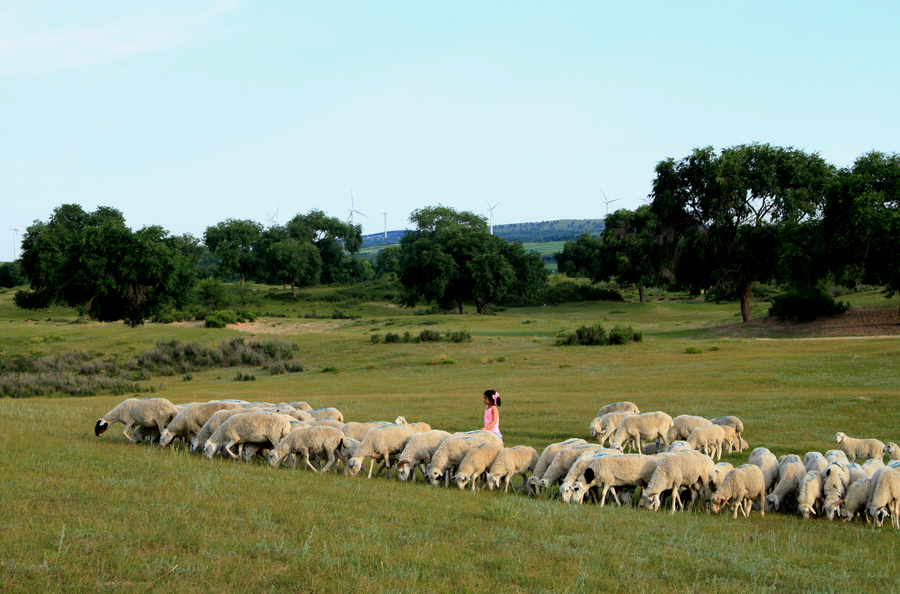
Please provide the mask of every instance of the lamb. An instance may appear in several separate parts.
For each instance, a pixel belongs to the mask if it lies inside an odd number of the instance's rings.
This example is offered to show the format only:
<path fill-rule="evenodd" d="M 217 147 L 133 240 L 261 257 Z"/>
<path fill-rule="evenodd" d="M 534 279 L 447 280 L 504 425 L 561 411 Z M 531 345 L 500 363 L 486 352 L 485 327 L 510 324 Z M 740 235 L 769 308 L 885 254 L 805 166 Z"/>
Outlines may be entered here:
<path fill-rule="evenodd" d="M 738 437 L 735 431 L 731 426 L 725 425 L 716 425 L 720 426 L 724 434 L 723 447 L 729 454 L 735 451 L 741 452 L 744 441 L 742 444 L 742 439 Z"/>
<path fill-rule="evenodd" d="M 884 460 L 883 459 L 883 454 L 885 453 L 889 455 L 889 459 L 893 461 L 896 460 L 900 460 L 900 448 L 895 442 L 889 442 L 884 446 L 882 455 L 877 458 Z"/>
<path fill-rule="evenodd" d="M 819 507 L 819 500 L 821 497 L 823 484 L 822 473 L 817 471 L 808 471 L 801 480 L 797 495 L 798 511 L 805 519 L 809 518 L 810 514 L 817 515 L 816 507 Z"/>
<path fill-rule="evenodd" d="M 668 445 L 667 432 L 674 424 L 673 419 L 666 413 L 657 411 L 648 413 L 634 415 L 625 418 L 615 433 L 611 447 L 622 450 L 625 445 L 632 444 L 635 452 L 641 452 L 643 441 L 656 439 L 660 437 Z"/>
<path fill-rule="evenodd" d="M 699 416 L 689 415 L 679 415 L 673 419 L 673 426 L 667 431 L 667 443 L 679 440 L 686 440 L 694 429 L 704 426 L 712 424 L 712 421 Z"/>
<path fill-rule="evenodd" d="M 469 484 L 471 484 L 471 491 L 475 491 L 477 480 L 479 476 L 486 472 L 490 467 L 499 453 L 504 449 L 502 444 L 488 442 L 467 451 L 459 466 L 456 474 L 451 478 L 456 481 L 458 487 L 462 490 Z"/>
<path fill-rule="evenodd" d="M 683 487 L 690 488 L 692 495 L 692 502 L 699 493 L 708 486 L 710 478 L 715 472 L 715 464 L 708 456 L 693 450 L 675 453 L 671 453 L 662 459 L 641 496 L 640 505 L 651 510 L 658 510 L 661 505 L 661 497 L 664 491 L 672 490 L 672 502 L 671 513 L 675 512 L 676 504 L 681 504 L 678 492 Z"/>
<path fill-rule="evenodd" d="M 421 433 L 415 433 L 407 439 L 396 466 L 398 477 L 402 480 L 415 479 L 415 471 L 417 467 L 425 474 L 425 467 L 431 460 L 433 454 L 443 440 L 451 436 L 449 432 L 438 430 L 432 430 Z"/>
<path fill-rule="evenodd" d="M 623 401 L 602 406 L 596 416 L 601 417 L 609 413 L 614 412 L 628 411 L 636 414 L 640 414 L 640 410 L 634 403 L 627 401 Z"/>
<path fill-rule="evenodd" d="M 571 501 L 581 503 L 586 493 L 594 486 L 602 488 L 599 499 L 602 508 L 605 504 L 606 497 L 611 489 L 616 502 L 621 506 L 615 487 L 643 487 L 648 484 L 655 472 L 663 456 L 646 456 L 642 454 L 616 455 L 604 453 L 594 457 L 572 487 Z"/>
<path fill-rule="evenodd" d="M 327 408 L 311 409 L 306 412 L 312 416 L 315 420 L 330 419 L 343 423 L 344 422 L 344 418 L 341 412 L 337 409 L 332 407 Z"/>
<path fill-rule="evenodd" d="M 861 512 L 865 507 L 870 496 L 872 481 L 868 478 L 853 482 L 848 488 L 843 498 L 837 502 L 839 507 L 838 516 L 846 522 L 851 521 L 854 516 Z"/>
<path fill-rule="evenodd" d="M 392 423 L 385 421 L 373 421 L 364 423 L 356 422 L 348 422 L 341 427 L 342 432 L 348 437 L 358 441 L 362 441 L 368 431 L 375 427 L 388 425 Z"/>
<path fill-rule="evenodd" d="M 850 462 L 855 462 L 856 459 L 866 460 L 872 458 L 883 457 L 885 444 L 877 439 L 857 439 L 849 437 L 844 432 L 838 432 L 834 438 L 840 448 L 847 456 Z"/>
<path fill-rule="evenodd" d="M 443 440 L 435 451 L 426 469 L 426 478 L 434 485 L 438 485 L 445 472 L 454 467 L 458 467 L 469 450 L 488 442 L 503 443 L 493 434 L 486 431 L 474 431 L 453 435 Z M 450 476 L 448 472 L 446 483 L 449 487 Z"/>
<path fill-rule="evenodd" d="M 403 441 L 415 432 L 407 425 L 390 424 L 372 429 L 365 435 L 358 448 L 347 462 L 346 467 L 347 474 L 354 477 L 362 467 L 362 462 L 367 456 L 372 458 L 369 469 L 368 478 L 371 478 L 373 469 L 375 465 L 375 459 L 380 458 L 384 460 L 384 468 L 390 468 L 390 456 L 401 453 Z"/>
<path fill-rule="evenodd" d="M 877 472 L 877 478 L 873 476 L 871 490 L 867 505 L 867 514 L 877 526 L 881 526 L 885 516 L 890 516 L 893 528 L 900 529 L 900 469 L 889 465 Z"/>
<path fill-rule="evenodd" d="M 239 456 L 230 450 L 232 446 L 242 443 L 270 443 L 274 447 L 293 430 L 291 423 L 293 419 L 287 416 L 268 412 L 255 411 L 236 415 L 230 417 L 221 424 L 204 444 L 204 456 L 209 460 L 220 446 L 224 444 L 224 451 L 236 460 Z"/>
<path fill-rule="evenodd" d="M 537 484 L 540 478 L 549 466 L 557 452 L 566 447 L 581 443 L 588 443 L 584 440 L 579 438 L 574 438 L 565 441 L 548 445 L 542 452 L 538 462 L 534 469 L 531 477 L 525 482 L 529 493 L 536 493 Z"/>
<path fill-rule="evenodd" d="M 828 464 L 828 460 L 819 452 L 810 451 L 806 453 L 804 457 L 804 465 L 807 471 L 815 470 L 820 472 L 824 471 Z"/>
<path fill-rule="evenodd" d="M 599 456 L 604 455 L 614 455 L 618 456 L 622 455 L 621 451 L 613 449 L 601 448 L 588 450 L 578 456 L 569 468 L 567 473 L 560 485 L 560 497 L 563 502 L 568 502 L 573 493 L 575 481 L 582 475 L 584 470 Z"/>
<path fill-rule="evenodd" d="M 341 457 L 341 449 L 346 438 L 345 434 L 337 428 L 323 426 L 313 426 L 294 429 L 268 453 L 268 461 L 271 467 L 277 467 L 283 458 L 289 454 L 295 454 L 294 468 L 302 456 L 306 464 L 315 472 L 319 472 L 310 461 L 310 454 L 327 457 L 327 462 L 321 470 L 322 473 L 327 472 L 332 466 L 337 458 Z"/>
<path fill-rule="evenodd" d="M 720 460 L 724 442 L 725 442 L 725 432 L 722 426 L 711 424 L 694 429 L 691 433 L 686 442 L 694 449 L 699 450 L 701 446 L 705 455 L 716 456 Z"/>
<path fill-rule="evenodd" d="M 513 476 L 518 475 L 522 476 L 522 484 L 516 492 L 521 492 L 525 486 L 525 475 L 534 470 L 539 460 L 539 456 L 534 448 L 522 445 L 503 449 L 494 460 L 486 476 L 486 481 L 490 490 L 499 488 L 501 481 L 504 481 L 504 492 L 507 492 Z"/>
<path fill-rule="evenodd" d="M 189 405 L 182 409 L 162 432 L 160 438 L 160 446 L 166 446 L 176 438 L 180 438 L 184 440 L 190 440 L 198 434 L 203 426 L 216 411 L 223 410 L 232 410 L 240 408 L 240 404 L 234 402 L 216 401 Z"/>
<path fill-rule="evenodd" d="M 765 501 L 766 511 L 777 510 L 789 499 L 795 502 L 801 481 L 806 474 L 807 470 L 799 456 L 791 454 L 781 457 L 778 462 L 778 482 L 771 494 L 767 496 Z"/>
<path fill-rule="evenodd" d="M 574 463 L 581 455 L 590 451 L 595 451 L 601 449 L 600 445 L 586 443 L 584 444 L 578 444 L 561 450 L 554 456 L 550 465 L 540 478 L 538 485 L 541 491 L 546 490 L 565 477 L 571 467 Z"/>
<path fill-rule="evenodd" d="M 751 452 L 749 459 L 749 463 L 758 465 L 763 472 L 767 493 L 772 487 L 778 478 L 778 459 L 766 447 L 758 447 Z"/>
<path fill-rule="evenodd" d="M 763 473 L 759 466 L 752 464 L 745 464 L 736 468 L 726 475 L 721 485 L 711 498 L 711 512 L 716 513 L 725 505 L 730 504 L 735 520 L 740 510 L 745 517 L 749 517 L 754 502 L 758 505 L 761 516 L 765 514 L 764 500 L 766 491 Z"/>
<path fill-rule="evenodd" d="M 636 415 L 631 411 L 618 411 L 608 413 L 593 420 L 590 426 L 591 433 L 591 437 L 597 440 L 602 446 L 607 440 L 611 440 L 616 431 L 626 417 Z"/>
<path fill-rule="evenodd" d="M 874 474 L 879 468 L 883 468 L 885 465 L 882 458 L 874 458 L 869 460 L 868 460 L 861 465 L 862 470 L 866 474 L 868 478 L 872 478 Z"/>
<path fill-rule="evenodd" d="M 177 410 L 171 402 L 162 398 L 153 398 L 141 399 L 129 398 L 118 405 L 96 422 L 94 431 L 96 436 L 102 435 L 112 424 L 121 423 L 125 425 L 123 434 L 130 442 L 134 442 L 133 437 L 129 434 L 129 430 L 136 426 L 155 427 L 159 430 L 160 434 L 177 414 Z"/>
<path fill-rule="evenodd" d="M 736 435 L 740 438 L 744 429 L 744 426 L 741 420 L 735 416 L 725 416 L 712 419 L 712 423 L 718 425 L 731 427 L 735 431 Z"/>

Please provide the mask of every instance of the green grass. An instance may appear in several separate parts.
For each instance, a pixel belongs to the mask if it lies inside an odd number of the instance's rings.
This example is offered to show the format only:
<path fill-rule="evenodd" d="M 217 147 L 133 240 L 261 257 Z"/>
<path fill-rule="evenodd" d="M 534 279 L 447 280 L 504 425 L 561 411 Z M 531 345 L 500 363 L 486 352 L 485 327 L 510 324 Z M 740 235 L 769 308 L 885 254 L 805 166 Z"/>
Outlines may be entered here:
<path fill-rule="evenodd" d="M 424 592 L 720 592 L 897 591 L 898 534 L 891 529 L 774 514 L 735 521 L 728 516 L 565 505 L 556 500 L 442 489 L 379 478 L 347 477 L 205 459 L 176 451 L 126 444 L 118 424 L 100 439 L 92 435 L 93 424 L 122 397 L 0 399 L 0 485 L 0 592 Z M 277 401 L 305 400 L 314 406 L 337 406 L 348 420 L 394 419 L 398 414 L 451 432 L 481 427 L 483 390 L 493 387 L 503 394 L 502 427 L 507 445 L 527 444 L 539 449 L 554 441 L 585 434 L 601 404 L 631 399 L 645 411 L 742 417 L 751 447 L 767 446 L 777 455 L 831 449 L 835 432 L 897 441 L 896 389 L 900 339 L 832 341 L 759 341 L 737 335 L 726 341 L 712 329 L 736 322 L 737 305 L 655 301 L 648 303 L 585 303 L 503 311 L 495 316 L 414 316 L 412 311 L 383 304 L 357 304 L 365 317 L 354 320 L 265 319 L 255 327 L 301 345 L 297 356 L 306 372 L 272 376 L 253 368 L 194 371 L 190 383 L 178 376 L 153 379 L 163 389 L 156 394 L 178 403 L 224 398 Z M 215 344 L 240 331 L 151 324 L 132 330 L 121 324 L 75 324 L 45 319 L 78 317 L 64 310 L 25 315 L 9 306 L 10 293 L 0 294 L 0 350 L 7 354 L 28 353 L 37 346 L 48 354 L 77 349 L 129 358 L 171 338 Z M 645 332 L 643 342 L 626 346 L 555 347 L 555 334 L 595 322 L 628 325 Z M 371 344 L 370 334 L 424 330 L 470 330 L 473 343 Z M 315 301 L 266 303 L 260 308 L 278 313 L 298 307 L 333 308 L 336 304 Z M 896 308 L 898 301 L 853 294 L 841 298 Z M 722 457 L 736 465 L 747 461 L 746 452 Z M 234 382 L 237 371 L 257 376 L 254 382 Z M 688 345 L 701 349 L 698 355 L 685 354 Z M 34 341 L 55 334 L 64 340 Z"/>

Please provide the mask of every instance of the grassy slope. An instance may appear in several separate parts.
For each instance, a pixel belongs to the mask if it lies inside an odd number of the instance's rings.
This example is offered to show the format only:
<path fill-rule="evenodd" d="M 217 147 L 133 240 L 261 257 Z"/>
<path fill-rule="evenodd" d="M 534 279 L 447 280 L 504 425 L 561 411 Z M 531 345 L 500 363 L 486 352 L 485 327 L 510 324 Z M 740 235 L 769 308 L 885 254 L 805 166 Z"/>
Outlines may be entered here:
<path fill-rule="evenodd" d="M 875 530 L 863 523 L 837 524 L 773 514 L 738 521 L 696 513 L 669 515 L 638 510 L 576 506 L 497 493 L 435 489 L 428 486 L 237 464 L 126 444 L 118 425 L 100 440 L 90 432 L 94 422 L 122 399 L 107 397 L 0 400 L 0 480 L 4 486 L 0 520 L 0 591 L 153 591 L 189 592 L 307 591 L 714 592 L 897 590 L 897 534 L 890 527 Z M 735 322 L 735 306 L 685 303 L 591 303 L 507 311 L 491 318 L 419 316 L 386 305 L 338 305 L 343 311 L 366 315 L 357 321 L 296 319 L 307 307 L 329 312 L 336 304 L 264 305 L 294 317 L 266 319 L 266 328 L 298 343 L 307 372 L 285 376 L 257 375 L 257 382 L 233 382 L 234 369 L 194 373 L 194 381 L 157 377 L 163 396 L 177 403 L 228 397 L 275 401 L 303 399 L 315 406 L 337 405 L 349 420 L 393 419 L 398 413 L 451 431 L 478 428 L 481 420 L 480 392 L 491 386 L 504 394 L 502 423 L 507 445 L 526 444 L 539 448 L 565 437 L 583 436 L 599 405 L 622 399 L 634 400 L 645 410 L 742 417 L 751 446 L 765 445 L 777 454 L 831 449 L 835 431 L 896 441 L 895 400 L 900 340 L 792 341 L 719 340 L 706 333 L 708 326 Z M 15 353 L 42 347 L 47 353 L 81 348 L 106 355 L 130 356 L 170 338 L 215 342 L 238 331 L 152 325 L 132 330 L 120 325 L 27 321 L 0 294 L 0 351 Z M 630 347 L 552 347 L 555 333 L 604 319 L 645 329 L 645 342 Z M 475 339 L 470 344 L 373 345 L 370 334 L 424 329 L 470 329 Z M 74 318 L 74 312 L 56 311 L 39 317 Z M 52 333 L 65 338 L 63 342 L 33 342 Z M 441 354 L 456 362 L 449 365 L 428 365 Z M 735 464 L 746 462 L 747 452 L 726 457 Z M 686 345 L 700 346 L 701 355 L 685 355 Z M 339 373 L 320 373 L 325 366 L 337 366 Z"/>

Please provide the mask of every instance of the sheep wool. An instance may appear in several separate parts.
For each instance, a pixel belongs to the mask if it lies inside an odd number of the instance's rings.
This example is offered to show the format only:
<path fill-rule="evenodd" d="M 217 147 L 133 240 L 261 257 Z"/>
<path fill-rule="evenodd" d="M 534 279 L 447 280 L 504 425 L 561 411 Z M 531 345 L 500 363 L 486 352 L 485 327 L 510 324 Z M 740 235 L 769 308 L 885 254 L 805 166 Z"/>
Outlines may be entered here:
<path fill-rule="evenodd" d="M 816 509 L 820 505 L 819 500 L 821 497 L 823 484 L 822 473 L 817 471 L 808 471 L 801 480 L 797 496 L 798 504 L 798 513 L 806 519 L 811 515 L 818 515 Z"/>
<path fill-rule="evenodd" d="M 343 414 L 338 409 L 331 407 L 326 408 L 312 409 L 305 411 L 312 416 L 316 420 L 330 419 L 342 423 L 344 422 Z"/>
<path fill-rule="evenodd" d="M 879 468 L 883 468 L 885 465 L 882 458 L 874 458 L 869 460 L 868 460 L 861 465 L 862 470 L 866 474 L 868 478 L 873 478 L 872 477 Z M 885 446 L 886 448 L 889 446 Z"/>
<path fill-rule="evenodd" d="M 640 410 L 634 403 L 627 401 L 622 401 L 601 407 L 596 416 L 600 417 L 609 413 L 624 411 L 640 414 Z"/>
<path fill-rule="evenodd" d="M 581 503 L 591 488 L 596 487 L 600 490 L 600 506 L 604 506 L 607 495 L 611 490 L 618 506 L 622 504 L 616 492 L 616 487 L 643 487 L 648 484 L 655 472 L 663 456 L 656 457 L 639 454 L 617 455 L 606 453 L 593 458 L 593 459 L 572 487 L 571 501 Z"/>
<path fill-rule="evenodd" d="M 415 480 L 415 472 L 418 467 L 424 476 L 426 465 L 430 463 L 432 456 L 442 441 L 450 436 L 449 432 L 438 430 L 432 430 L 414 434 L 407 439 L 398 459 L 396 467 L 398 476 L 401 480 Z"/>
<path fill-rule="evenodd" d="M 301 458 L 315 472 L 319 472 L 310 461 L 310 455 L 326 458 L 327 462 L 321 470 L 322 473 L 327 472 L 338 458 L 343 458 L 341 451 L 346 436 L 341 430 L 331 427 L 321 426 L 295 428 L 269 452 L 268 459 L 270 466 L 275 467 L 289 454 L 295 454 L 294 463 L 295 468 Z"/>
<path fill-rule="evenodd" d="M 579 456 L 571 465 L 566 475 L 561 482 L 560 487 L 560 494 L 562 502 L 568 502 L 572 495 L 573 491 L 573 485 L 583 472 L 598 456 L 607 455 L 623 455 L 619 450 L 602 448 L 601 449 L 589 450 Z"/>
<path fill-rule="evenodd" d="M 542 452 L 531 476 L 526 483 L 527 488 L 529 493 L 536 493 L 537 482 L 549 466 L 557 452 L 566 447 L 580 443 L 588 443 L 583 439 L 577 438 L 573 438 L 565 441 L 548 445 Z"/>
<path fill-rule="evenodd" d="M 712 423 L 718 425 L 731 427 L 739 438 L 742 434 L 744 427 L 742 420 L 735 416 L 725 416 L 712 419 Z"/>
<path fill-rule="evenodd" d="M 476 487 L 477 479 L 488 470 L 498 454 L 503 450 L 503 445 L 489 442 L 469 450 L 465 455 L 460 464 L 457 472 L 453 479 L 457 482 L 457 486 L 461 489 L 465 489 L 467 485 L 471 484 L 471 489 L 474 493 Z"/>
<path fill-rule="evenodd" d="M 390 468 L 390 456 L 400 453 L 405 439 L 414 434 L 413 430 L 407 425 L 392 424 L 370 429 L 361 442 L 359 447 L 348 461 L 346 466 L 347 474 L 354 477 L 362 467 L 362 461 L 367 457 L 372 458 L 367 478 L 371 478 L 376 459 L 381 459 L 385 462 L 383 468 Z"/>
<path fill-rule="evenodd" d="M 690 415 L 679 415 L 673 419 L 673 426 L 668 430 L 667 437 L 669 443 L 679 440 L 686 440 L 695 428 L 713 424 L 712 421 L 700 416 Z"/>
<path fill-rule="evenodd" d="M 123 434 L 130 442 L 134 441 L 128 431 L 136 426 L 151 427 L 156 427 L 161 434 L 166 427 L 178 412 L 174 405 L 168 400 L 161 398 L 153 398 L 141 399 L 129 398 L 118 405 L 96 422 L 94 430 L 97 437 L 101 435 L 113 424 L 122 422 L 125 426 Z"/>
<path fill-rule="evenodd" d="M 801 481 L 807 471 L 799 456 L 791 454 L 781 457 L 778 462 L 778 482 L 771 494 L 767 496 L 765 501 L 766 511 L 777 510 L 788 502 L 795 504 Z"/>
<path fill-rule="evenodd" d="M 571 467 L 581 455 L 589 452 L 593 452 L 602 448 L 597 444 L 583 443 L 585 444 L 577 444 L 561 450 L 554 456 L 550 465 L 540 478 L 538 485 L 541 491 L 548 489 L 565 477 Z"/>
<path fill-rule="evenodd" d="M 602 445 L 607 441 L 612 439 L 616 431 L 626 417 L 635 415 L 636 413 L 632 411 L 619 411 L 608 413 L 600 417 L 595 418 L 591 425 L 591 436 L 595 439 Z"/>
<path fill-rule="evenodd" d="M 431 484 L 439 485 L 442 477 L 446 474 L 446 483 L 449 487 L 450 475 L 450 470 L 459 466 L 468 451 L 485 443 L 491 442 L 500 443 L 498 439 L 494 434 L 484 431 L 475 431 L 453 435 L 443 440 L 435 451 L 426 469 L 426 477 Z"/>
<path fill-rule="evenodd" d="M 872 485 L 870 494 L 867 504 L 867 515 L 877 526 L 881 526 L 885 517 L 889 516 L 893 527 L 900 530 L 900 469 L 889 465 L 878 471 L 872 480 Z"/>
<path fill-rule="evenodd" d="M 528 472 L 533 471 L 539 460 L 539 456 L 534 448 L 520 445 L 503 449 L 494 460 L 487 474 L 486 479 L 489 489 L 499 488 L 501 481 L 504 481 L 504 492 L 508 492 L 512 477 L 518 475 L 522 477 L 522 484 L 516 492 L 521 492 L 524 488 L 525 478 Z"/>
<path fill-rule="evenodd" d="M 815 470 L 820 472 L 824 471 L 828 464 L 828 460 L 819 452 L 810 451 L 806 453 L 804 457 L 804 465 L 807 471 Z"/>
<path fill-rule="evenodd" d="M 702 448 L 703 453 L 720 460 L 726 437 L 725 432 L 722 426 L 709 424 L 693 430 L 687 439 L 687 443 L 694 449 L 699 450 Z"/>
<path fill-rule="evenodd" d="M 900 460 L 900 448 L 896 443 L 892 442 L 888 442 L 883 449 L 883 454 L 885 453 L 888 454 L 891 461 Z M 878 458 L 883 460 L 883 455 Z"/>
<path fill-rule="evenodd" d="M 764 500 L 765 496 L 765 483 L 763 473 L 759 466 L 752 464 L 744 464 L 733 470 L 726 475 L 720 487 L 711 497 L 711 511 L 716 514 L 724 505 L 730 505 L 736 520 L 739 510 L 745 517 L 749 517 L 753 504 L 758 504 L 761 516 L 765 514 Z"/>
<path fill-rule="evenodd" d="M 231 449 L 234 445 L 244 443 L 269 443 L 274 447 L 292 431 L 292 418 L 287 416 L 274 413 L 256 411 L 243 414 L 235 415 L 226 419 L 204 444 L 204 454 L 205 458 L 211 458 L 220 445 L 224 445 L 224 450 L 234 459 L 239 458 Z"/>
<path fill-rule="evenodd" d="M 703 489 L 708 487 L 710 477 L 715 471 L 715 464 L 708 456 L 696 451 L 690 450 L 684 452 L 672 453 L 662 459 L 641 496 L 640 506 L 653 510 L 658 510 L 661 505 L 662 492 L 672 490 L 672 500 L 671 513 L 675 512 L 676 504 L 682 505 L 678 493 L 682 487 L 690 488 L 693 502 Z"/>
<path fill-rule="evenodd" d="M 763 472 L 767 493 L 773 486 L 778 478 L 778 460 L 771 451 L 764 447 L 759 447 L 752 451 L 749 458 L 749 463 L 758 465 Z"/>
<path fill-rule="evenodd" d="M 622 422 L 615 434 L 611 447 L 624 450 L 625 445 L 631 445 L 636 452 L 640 452 L 644 441 L 653 440 L 661 437 L 666 444 L 670 443 L 667 438 L 668 430 L 675 424 L 671 416 L 660 411 L 627 416 Z"/>
<path fill-rule="evenodd" d="M 849 486 L 845 494 L 843 499 L 838 502 L 839 511 L 838 515 L 843 521 L 848 522 L 852 520 L 854 516 L 859 514 L 864 510 L 870 495 L 872 482 L 869 478 L 856 481 Z"/>
<path fill-rule="evenodd" d="M 240 408 L 240 404 L 235 402 L 217 401 L 212 401 L 205 403 L 198 403 L 185 406 L 163 431 L 160 438 L 160 446 L 167 446 L 173 439 L 178 438 L 189 440 L 196 436 L 204 425 L 214 413 L 220 410 L 232 410 Z"/>

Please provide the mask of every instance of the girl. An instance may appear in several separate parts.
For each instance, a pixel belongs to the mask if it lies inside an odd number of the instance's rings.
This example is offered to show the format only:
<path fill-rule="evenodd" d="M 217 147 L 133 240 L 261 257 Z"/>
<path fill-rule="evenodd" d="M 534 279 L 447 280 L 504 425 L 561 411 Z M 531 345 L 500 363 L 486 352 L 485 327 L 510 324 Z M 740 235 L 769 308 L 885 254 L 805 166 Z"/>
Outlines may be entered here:
<path fill-rule="evenodd" d="M 502 435 L 499 429 L 499 407 L 501 404 L 500 394 L 494 390 L 488 390 L 484 392 L 484 399 L 485 409 L 483 430 L 492 432 L 502 440 Z"/>

